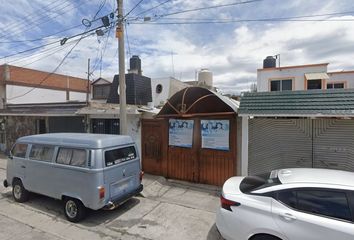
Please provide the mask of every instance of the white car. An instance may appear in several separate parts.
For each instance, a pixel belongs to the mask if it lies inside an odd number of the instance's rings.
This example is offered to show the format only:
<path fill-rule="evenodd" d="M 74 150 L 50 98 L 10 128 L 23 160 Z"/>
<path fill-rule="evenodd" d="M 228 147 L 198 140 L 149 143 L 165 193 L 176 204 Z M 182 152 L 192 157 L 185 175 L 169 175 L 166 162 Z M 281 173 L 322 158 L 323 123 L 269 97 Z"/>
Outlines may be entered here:
<path fill-rule="evenodd" d="M 217 210 L 216 225 L 223 238 L 230 240 L 354 240 L 354 173 L 336 170 L 316 169 L 295 168 L 289 169 L 275 170 L 270 173 L 256 176 L 240 177 L 232 177 L 225 182 L 222 190 L 221 201 L 221 207 Z"/>

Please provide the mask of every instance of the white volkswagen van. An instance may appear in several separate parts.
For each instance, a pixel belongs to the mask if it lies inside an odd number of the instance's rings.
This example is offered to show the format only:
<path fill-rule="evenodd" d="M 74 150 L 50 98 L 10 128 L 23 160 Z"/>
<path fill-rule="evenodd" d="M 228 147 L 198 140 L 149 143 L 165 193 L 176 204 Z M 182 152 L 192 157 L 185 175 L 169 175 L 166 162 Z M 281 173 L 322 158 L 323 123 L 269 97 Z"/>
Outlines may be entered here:
<path fill-rule="evenodd" d="M 10 153 L 7 165 L 7 176 L 3 183 L 5 187 L 11 186 L 14 199 L 18 202 L 25 202 L 29 196 L 29 192 L 32 192 L 63 200 L 64 204 L 64 212 L 67 219 L 72 222 L 77 222 L 84 218 L 86 207 L 95 210 L 103 208 L 113 209 L 123 202 L 136 195 L 142 191 L 142 175 L 137 148 L 131 137 L 120 135 L 111 135 L 76 133 L 55 133 L 21 137 L 15 143 Z"/>

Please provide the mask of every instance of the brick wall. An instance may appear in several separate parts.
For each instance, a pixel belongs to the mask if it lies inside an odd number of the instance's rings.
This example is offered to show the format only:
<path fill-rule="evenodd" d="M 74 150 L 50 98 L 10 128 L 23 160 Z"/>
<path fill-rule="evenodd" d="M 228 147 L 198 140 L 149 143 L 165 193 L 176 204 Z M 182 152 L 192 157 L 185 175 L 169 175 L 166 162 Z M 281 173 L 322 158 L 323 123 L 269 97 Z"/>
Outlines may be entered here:
<path fill-rule="evenodd" d="M 87 92 L 87 80 L 85 79 L 69 76 L 58 74 L 53 74 L 48 77 L 49 72 L 46 72 L 30 69 L 14 66 L 9 66 L 10 70 L 10 81 L 6 82 L 8 84 L 33 87 L 38 87 L 59 90 L 66 90 L 82 92 Z M 4 64 L 0 68 L 0 78 L 3 82 L 3 74 Z"/>

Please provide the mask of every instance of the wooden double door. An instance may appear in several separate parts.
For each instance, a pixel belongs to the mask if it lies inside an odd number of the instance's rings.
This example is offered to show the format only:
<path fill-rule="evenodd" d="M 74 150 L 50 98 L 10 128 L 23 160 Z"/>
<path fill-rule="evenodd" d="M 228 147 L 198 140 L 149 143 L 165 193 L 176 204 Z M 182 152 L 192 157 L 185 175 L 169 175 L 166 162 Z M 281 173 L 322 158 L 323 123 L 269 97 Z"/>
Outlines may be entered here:
<path fill-rule="evenodd" d="M 173 146 L 169 146 L 169 138 L 168 119 L 163 119 L 143 120 L 142 125 L 142 164 L 145 172 L 157 175 L 161 175 L 170 178 L 199 183 L 221 186 L 225 180 L 232 176 L 236 175 L 236 120 L 233 118 L 226 119 L 230 121 L 229 150 L 227 151 L 201 148 L 201 118 L 191 118 L 194 120 L 193 135 L 193 142 L 191 148 Z"/>

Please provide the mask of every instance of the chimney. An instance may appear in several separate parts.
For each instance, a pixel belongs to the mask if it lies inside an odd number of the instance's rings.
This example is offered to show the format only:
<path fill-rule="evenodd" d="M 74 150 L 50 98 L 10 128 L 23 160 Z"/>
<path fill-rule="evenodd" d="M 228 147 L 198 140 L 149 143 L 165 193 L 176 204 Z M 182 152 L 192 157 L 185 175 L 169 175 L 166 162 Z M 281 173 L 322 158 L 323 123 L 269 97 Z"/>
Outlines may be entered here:
<path fill-rule="evenodd" d="M 142 75 L 141 64 L 141 60 L 138 55 L 133 55 L 130 59 L 130 70 L 129 68 L 128 73 L 133 73 L 137 74 L 141 76 Z"/>

